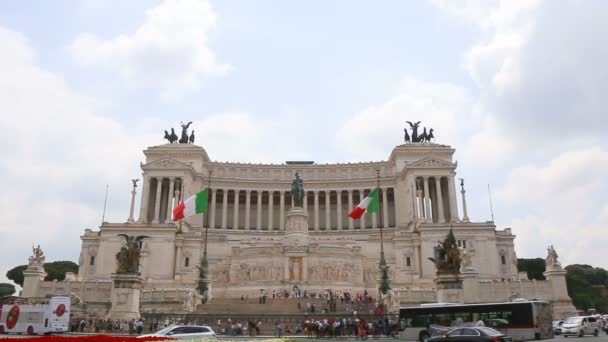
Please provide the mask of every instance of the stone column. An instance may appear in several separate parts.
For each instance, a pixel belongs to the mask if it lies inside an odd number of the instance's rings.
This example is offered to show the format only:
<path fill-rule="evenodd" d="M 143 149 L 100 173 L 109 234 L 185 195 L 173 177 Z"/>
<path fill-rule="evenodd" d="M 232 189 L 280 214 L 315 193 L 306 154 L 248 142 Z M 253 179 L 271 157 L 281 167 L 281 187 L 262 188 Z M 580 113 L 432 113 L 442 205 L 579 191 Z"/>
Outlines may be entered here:
<path fill-rule="evenodd" d="M 469 219 L 467 211 L 466 196 L 465 197 L 466 192 L 464 188 L 465 187 L 462 187 L 461 192 L 462 198 L 463 216 L 463 222 L 467 223 L 470 222 Z"/>
<path fill-rule="evenodd" d="M 283 190 L 279 191 L 280 195 L 280 215 L 279 230 L 284 230 L 285 224 L 285 194 Z"/>
<path fill-rule="evenodd" d="M 162 189 L 162 178 L 156 178 L 158 179 L 157 184 L 157 191 L 156 196 L 155 209 L 153 221 L 152 223 L 159 223 L 160 205 L 160 201 Z"/>
<path fill-rule="evenodd" d="M 441 177 L 435 177 L 436 199 L 437 197 L 438 218 L 438 223 L 445 223 L 444 209 L 443 206 L 443 197 L 441 187 Z"/>
<path fill-rule="evenodd" d="M 250 229 L 250 196 L 251 190 L 245 190 L 246 194 L 246 201 L 245 206 L 246 204 L 245 211 L 245 222 L 244 227 L 246 230 Z"/>
<path fill-rule="evenodd" d="M 136 188 L 134 187 L 131 192 L 132 196 L 131 201 L 129 215 L 129 217 L 127 221 L 129 223 L 134 223 L 134 212 L 135 202 L 136 192 Z"/>
<path fill-rule="evenodd" d="M 142 195 L 140 205 L 140 215 L 138 221 L 140 223 L 144 223 L 147 219 L 147 215 L 148 197 L 150 185 L 150 177 L 144 176 L 143 178 L 142 191 Z"/>
<path fill-rule="evenodd" d="M 423 177 L 424 183 L 424 203 L 426 223 L 432 223 L 431 212 L 431 204 L 428 181 L 429 176 L 425 176 Z"/>
<path fill-rule="evenodd" d="M 217 194 L 216 189 L 211 189 L 212 196 L 211 197 L 211 204 L 209 220 L 209 228 L 215 228 L 216 207 L 216 198 Z"/>
<path fill-rule="evenodd" d="M 274 194 L 273 190 L 268 192 L 269 198 L 268 218 L 268 230 L 273 230 L 273 192 Z"/>
<path fill-rule="evenodd" d="M 349 214 L 353 209 L 353 200 L 352 191 L 354 190 L 349 189 L 348 192 L 348 208 Z M 348 220 L 348 228 L 349 230 L 353 230 L 354 228 L 354 221 L 353 219 L 349 217 Z"/>
<path fill-rule="evenodd" d="M 167 196 L 167 213 L 165 223 L 170 223 L 173 221 L 172 220 L 173 198 L 175 178 L 171 176 L 170 180 L 169 189 Z"/>
<path fill-rule="evenodd" d="M 456 222 L 459 221 L 458 213 L 457 208 L 457 203 L 456 199 L 455 190 L 454 174 L 450 175 L 452 176 L 448 176 L 448 189 L 449 199 L 450 213 L 450 217 L 452 222 Z"/>
<path fill-rule="evenodd" d="M 236 189 L 234 190 L 235 194 L 234 200 L 233 219 L 233 229 L 238 229 L 239 224 L 239 196 L 240 190 Z"/>
<path fill-rule="evenodd" d="M 419 211 L 417 207 L 419 203 L 419 190 L 417 190 L 417 185 L 416 180 L 414 180 L 414 184 L 412 187 L 412 197 L 414 213 L 414 218 L 415 222 L 418 222 L 419 218 Z"/>
<path fill-rule="evenodd" d="M 418 213 L 418 218 L 420 219 L 424 219 L 424 210 L 423 195 L 423 191 L 420 189 L 417 190 L 418 203 L 419 207 L 417 211 Z"/>
<path fill-rule="evenodd" d="M 319 191 L 314 191 L 314 229 L 315 231 L 319 231 Z"/>
<path fill-rule="evenodd" d="M 331 207 L 331 191 L 325 191 L 326 196 L 325 199 L 325 230 L 331 230 L 331 219 L 330 215 Z"/>
<path fill-rule="evenodd" d="M 337 224 L 337 228 L 338 230 L 342 230 L 342 203 L 341 198 L 342 192 L 341 190 L 337 190 L 336 192 L 337 198 L 337 208 L 336 212 Z"/>
<path fill-rule="evenodd" d="M 366 227 L 366 216 L 368 216 L 364 213 L 360 219 L 360 229 L 365 229 Z M 360 202 L 365 198 L 364 189 L 360 189 L 359 192 L 360 196 L 359 201 Z"/>
<path fill-rule="evenodd" d="M 382 188 L 382 195 L 383 203 L 382 207 L 383 213 L 383 223 L 381 219 L 381 224 L 385 227 L 389 227 L 390 225 L 389 211 L 387 210 L 389 209 L 388 204 L 388 196 L 387 192 L 388 188 Z"/>
<path fill-rule="evenodd" d="M 226 229 L 227 227 L 227 219 L 228 199 L 228 189 L 223 189 L 223 194 L 222 213 L 222 221 L 221 225 L 222 229 Z"/>
<path fill-rule="evenodd" d="M 256 208 L 257 212 L 256 219 L 256 230 L 261 230 L 262 226 L 262 191 L 258 190 L 257 191 L 257 201 Z"/>

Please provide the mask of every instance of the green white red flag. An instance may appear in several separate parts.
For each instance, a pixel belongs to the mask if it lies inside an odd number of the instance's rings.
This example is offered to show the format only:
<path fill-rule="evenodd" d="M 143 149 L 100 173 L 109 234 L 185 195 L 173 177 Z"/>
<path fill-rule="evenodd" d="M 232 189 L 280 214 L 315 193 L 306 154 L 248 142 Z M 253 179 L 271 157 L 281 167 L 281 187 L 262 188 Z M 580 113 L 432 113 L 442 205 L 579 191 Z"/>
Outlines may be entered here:
<path fill-rule="evenodd" d="M 379 188 L 376 188 L 366 197 L 349 213 L 349 217 L 356 220 L 361 218 L 365 213 L 370 213 L 379 212 L 380 207 L 379 202 Z"/>
<path fill-rule="evenodd" d="M 174 208 L 173 213 L 173 221 L 175 222 L 193 215 L 202 213 L 206 213 L 208 208 L 208 188 L 192 196 L 187 199 Z"/>

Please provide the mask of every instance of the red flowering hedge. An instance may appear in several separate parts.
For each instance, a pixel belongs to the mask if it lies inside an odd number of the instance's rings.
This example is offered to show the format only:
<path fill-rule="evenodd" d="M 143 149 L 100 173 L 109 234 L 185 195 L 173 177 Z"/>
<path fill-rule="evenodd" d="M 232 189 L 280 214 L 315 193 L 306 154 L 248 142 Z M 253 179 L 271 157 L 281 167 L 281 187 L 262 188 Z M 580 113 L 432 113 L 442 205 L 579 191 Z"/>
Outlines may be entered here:
<path fill-rule="evenodd" d="M 42 336 L 21 338 L 12 338 L 2 339 L 3 341 L 8 340 L 13 340 L 21 342 L 73 342 L 77 341 L 79 342 L 83 341 L 88 342 L 134 342 L 157 341 L 162 341 L 173 340 L 172 338 L 164 337 L 151 337 L 139 338 L 132 336 L 120 336 L 98 335 L 69 335 L 67 336 Z"/>

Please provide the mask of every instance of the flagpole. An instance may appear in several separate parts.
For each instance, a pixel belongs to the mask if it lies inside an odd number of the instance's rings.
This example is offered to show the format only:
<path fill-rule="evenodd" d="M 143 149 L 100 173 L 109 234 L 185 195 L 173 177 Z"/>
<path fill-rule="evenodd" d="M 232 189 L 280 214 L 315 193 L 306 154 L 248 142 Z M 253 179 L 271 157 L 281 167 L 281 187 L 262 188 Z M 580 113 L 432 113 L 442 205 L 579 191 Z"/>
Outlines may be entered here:
<path fill-rule="evenodd" d="M 201 294 L 203 296 L 202 301 L 204 304 L 207 302 L 208 294 L 208 264 L 207 255 L 208 233 L 208 225 L 204 225 L 205 215 L 202 219 L 202 224 L 205 228 L 205 230 L 203 256 L 201 263 L 201 275 L 203 286 L 203 290 Z M 207 191 L 208 197 L 211 190 L 211 184 L 212 170 L 208 170 L 208 186 Z M 223 195 L 226 196 L 226 194 Z"/>
<path fill-rule="evenodd" d="M 379 212 L 378 214 L 380 218 L 379 220 L 380 222 L 380 231 L 381 245 L 380 266 L 384 266 L 386 265 L 384 252 L 383 243 L 383 232 L 382 215 L 382 211 L 379 207 Z M 377 181 L 378 195 L 379 197 L 380 185 L 380 169 L 376 169 L 377 175 Z M 387 205 L 384 202 L 383 205 Z"/>

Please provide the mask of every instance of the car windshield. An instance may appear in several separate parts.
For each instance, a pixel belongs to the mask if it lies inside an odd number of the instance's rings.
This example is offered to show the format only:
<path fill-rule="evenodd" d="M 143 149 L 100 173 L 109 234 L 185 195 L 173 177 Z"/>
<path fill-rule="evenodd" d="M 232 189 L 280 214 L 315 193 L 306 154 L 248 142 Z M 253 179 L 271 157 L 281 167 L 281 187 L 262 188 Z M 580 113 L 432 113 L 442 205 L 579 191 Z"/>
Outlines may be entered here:
<path fill-rule="evenodd" d="M 499 336 L 503 335 L 502 333 L 494 329 L 486 327 L 477 327 L 478 330 L 482 332 L 488 336 Z"/>
<path fill-rule="evenodd" d="M 581 317 L 569 317 L 563 322 L 566 324 L 577 324 L 581 323 L 581 322 L 583 318 Z"/>

